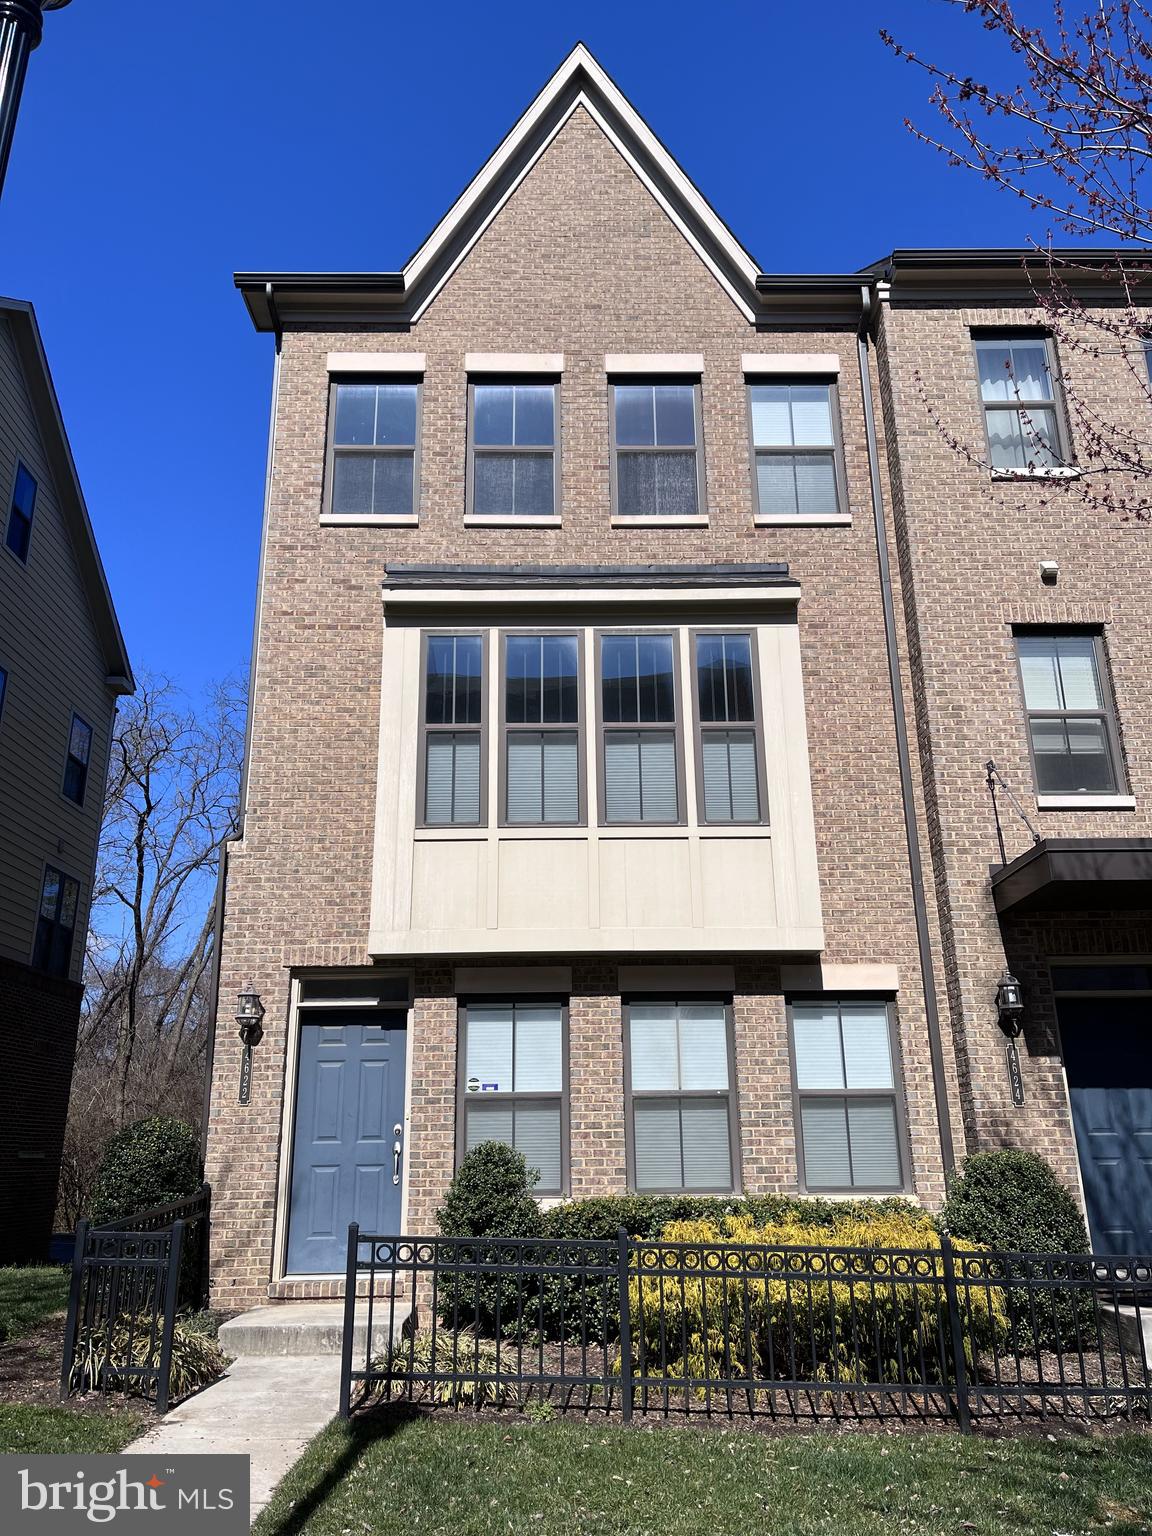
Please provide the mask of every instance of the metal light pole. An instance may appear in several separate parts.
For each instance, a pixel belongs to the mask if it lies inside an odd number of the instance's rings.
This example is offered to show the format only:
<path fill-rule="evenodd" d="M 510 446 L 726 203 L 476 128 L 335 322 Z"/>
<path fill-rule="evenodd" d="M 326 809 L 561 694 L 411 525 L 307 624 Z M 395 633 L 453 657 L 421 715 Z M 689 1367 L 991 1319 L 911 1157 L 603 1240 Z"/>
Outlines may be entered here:
<path fill-rule="evenodd" d="M 39 44 L 42 34 L 42 12 L 62 8 L 70 0 L 0 0 L 0 193 L 2 193 L 29 55 Z"/>

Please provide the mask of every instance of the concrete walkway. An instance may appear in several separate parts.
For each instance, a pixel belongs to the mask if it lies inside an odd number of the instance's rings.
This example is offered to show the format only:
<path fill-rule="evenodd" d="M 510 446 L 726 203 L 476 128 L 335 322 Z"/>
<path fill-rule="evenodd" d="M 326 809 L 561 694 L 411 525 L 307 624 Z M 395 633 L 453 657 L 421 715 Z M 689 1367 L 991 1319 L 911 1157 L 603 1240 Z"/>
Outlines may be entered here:
<path fill-rule="evenodd" d="M 126 1454 L 182 1454 L 233 1453 L 251 1456 L 251 1511 L 253 1522 L 267 1504 L 276 1485 L 298 1458 L 306 1444 L 337 1413 L 341 1356 L 329 1353 L 320 1355 L 243 1356 L 234 1360 L 221 1380 L 171 1411 L 156 1427 L 126 1448 Z"/>

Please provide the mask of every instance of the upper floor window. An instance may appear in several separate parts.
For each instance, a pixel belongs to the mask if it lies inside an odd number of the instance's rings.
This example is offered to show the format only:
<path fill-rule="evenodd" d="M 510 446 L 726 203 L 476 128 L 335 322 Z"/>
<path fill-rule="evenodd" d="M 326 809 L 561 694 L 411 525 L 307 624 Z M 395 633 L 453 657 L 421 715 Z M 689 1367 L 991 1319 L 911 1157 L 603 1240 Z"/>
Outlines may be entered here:
<path fill-rule="evenodd" d="M 467 511 L 478 517 L 552 517 L 556 511 L 556 385 L 550 382 L 527 383 L 475 383 L 470 385 L 471 422 Z"/>
<path fill-rule="evenodd" d="M 70 969 L 79 900 L 79 883 L 51 867 L 46 867 L 32 955 L 32 967 L 65 978 Z"/>
<path fill-rule="evenodd" d="M 7 548 L 23 562 L 27 562 L 37 490 L 37 482 L 23 464 L 18 462 L 11 500 L 6 537 Z"/>
<path fill-rule="evenodd" d="M 699 442 L 699 384 L 685 382 L 661 383 L 628 382 L 612 384 L 612 430 L 614 509 L 619 516 L 668 517 L 697 516 L 702 506 Z"/>
<path fill-rule="evenodd" d="M 84 801 L 92 744 L 92 728 L 75 713 L 72 717 L 62 792 L 65 796 L 80 806 Z"/>
<path fill-rule="evenodd" d="M 509 634 L 504 639 L 504 730 L 505 820 L 511 824 L 578 823 L 581 819 L 579 645 L 576 634 Z"/>
<path fill-rule="evenodd" d="M 425 676 L 423 726 L 423 818 L 426 825 L 478 825 L 483 821 L 483 713 L 484 641 L 480 634 L 427 635 L 425 645 Z"/>
<path fill-rule="evenodd" d="M 793 1059 L 799 1118 L 798 1132 L 803 1186 L 810 1191 L 895 1191 L 905 1184 L 889 1010 L 883 1002 L 842 1003 L 831 1001 L 797 1004 L 792 1007 Z"/>
<path fill-rule="evenodd" d="M 982 337 L 975 344 L 989 453 L 993 468 L 1048 468 L 1064 464 L 1050 344 L 1046 337 Z"/>
<path fill-rule="evenodd" d="M 604 823 L 677 823 L 680 817 L 677 733 L 677 697 L 674 638 L 671 634 L 644 633 L 636 634 L 603 634 L 599 640 L 601 689 L 603 816 Z"/>
<path fill-rule="evenodd" d="M 1119 752 L 1113 706 L 1109 692 L 1100 635 L 1088 632 L 1020 633 L 1016 638 L 1037 793 L 1115 794 L 1119 786 Z"/>
<path fill-rule="evenodd" d="M 695 655 L 699 740 L 699 780 L 702 820 L 710 823 L 731 822 L 755 823 L 762 819 L 758 763 L 760 757 L 756 716 L 756 697 L 751 635 L 700 633 L 695 638 Z"/>
<path fill-rule="evenodd" d="M 757 516 L 830 516 L 841 512 L 839 450 L 834 385 L 828 383 L 784 382 L 749 386 Z"/>
<path fill-rule="evenodd" d="M 417 509 L 417 454 L 420 386 L 416 381 L 391 381 L 383 382 L 333 382 L 330 414 L 329 491 L 328 513 L 348 517 L 412 517 Z"/>
<path fill-rule="evenodd" d="M 723 1002 L 678 1002 L 631 1003 L 627 1008 L 628 1130 L 632 1155 L 631 1184 L 638 1191 L 684 1190 L 721 1193 L 732 1191 L 735 1137 L 730 1064 L 730 1010 Z"/>
<path fill-rule="evenodd" d="M 495 1002 L 468 1005 L 462 1009 L 462 1137 L 457 1156 L 491 1140 L 511 1145 L 524 1155 L 530 1170 L 536 1170 L 535 1190 L 541 1195 L 563 1194 L 567 1183 L 567 1140 L 565 1132 L 565 1008 L 559 1003 Z"/>

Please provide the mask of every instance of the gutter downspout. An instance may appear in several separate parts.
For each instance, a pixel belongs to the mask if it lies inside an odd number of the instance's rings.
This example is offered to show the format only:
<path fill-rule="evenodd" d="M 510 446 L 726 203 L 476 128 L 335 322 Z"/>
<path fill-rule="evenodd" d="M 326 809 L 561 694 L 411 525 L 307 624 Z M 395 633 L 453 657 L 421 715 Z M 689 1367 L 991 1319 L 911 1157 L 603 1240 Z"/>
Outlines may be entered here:
<path fill-rule="evenodd" d="M 901 680 L 896 620 L 870 376 L 868 332 L 874 309 L 871 288 L 861 285 L 862 312 L 857 342 L 887 657 L 900 778 L 908 860 L 927 1026 L 941 1153 L 946 1182 L 950 1179 L 956 1164 L 937 991 L 933 960 L 906 718 Z"/>
<path fill-rule="evenodd" d="M 201 1126 L 201 1155 L 205 1156 L 210 1114 L 218 1012 L 228 860 L 231 845 L 243 840 L 246 818 L 256 679 L 259 660 L 260 617 L 262 609 L 275 451 L 275 436 L 280 386 L 283 333 L 270 282 L 267 286 L 267 299 L 274 322 L 275 352 L 266 459 L 266 469 L 257 591 L 253 623 L 248 702 L 236 833 L 221 843 L 216 884 L 212 966 L 209 991 L 210 1020 Z"/>

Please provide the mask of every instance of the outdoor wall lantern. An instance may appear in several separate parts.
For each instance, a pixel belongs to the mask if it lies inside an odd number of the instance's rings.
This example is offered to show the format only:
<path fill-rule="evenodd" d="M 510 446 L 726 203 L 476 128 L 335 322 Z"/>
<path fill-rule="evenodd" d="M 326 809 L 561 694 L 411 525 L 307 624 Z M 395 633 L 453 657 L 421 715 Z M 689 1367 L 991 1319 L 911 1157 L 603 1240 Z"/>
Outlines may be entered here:
<path fill-rule="evenodd" d="M 1022 991 L 1019 981 L 1006 969 L 997 985 L 995 1000 L 998 1012 L 998 1021 L 1001 1029 L 1011 1038 L 1018 1037 L 1021 1032 L 1024 1007 Z"/>
<path fill-rule="evenodd" d="M 235 1016 L 239 1029 L 239 1035 L 244 1047 L 238 1097 L 240 1103 L 246 1104 L 250 1101 L 252 1049 L 263 1037 L 262 1021 L 265 1011 L 258 993 L 249 988 L 240 992 L 238 998 L 238 1010 Z"/>

